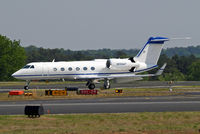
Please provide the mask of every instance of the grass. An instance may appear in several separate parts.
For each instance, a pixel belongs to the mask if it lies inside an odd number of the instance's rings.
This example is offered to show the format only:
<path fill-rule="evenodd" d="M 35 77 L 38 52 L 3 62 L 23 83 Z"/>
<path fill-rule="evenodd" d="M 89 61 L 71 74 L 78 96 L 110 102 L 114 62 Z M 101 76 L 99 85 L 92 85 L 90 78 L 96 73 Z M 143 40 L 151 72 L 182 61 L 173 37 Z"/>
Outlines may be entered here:
<path fill-rule="evenodd" d="M 200 127 L 200 112 L 156 112 L 148 113 L 132 113 L 98 114 L 78 114 L 56 115 L 45 115 L 39 118 L 32 119 L 22 115 L 16 116 L 18 115 L 10 116 L 0 116 L 0 134 L 34 134 L 92 134 L 136 134 L 198 134 Z"/>

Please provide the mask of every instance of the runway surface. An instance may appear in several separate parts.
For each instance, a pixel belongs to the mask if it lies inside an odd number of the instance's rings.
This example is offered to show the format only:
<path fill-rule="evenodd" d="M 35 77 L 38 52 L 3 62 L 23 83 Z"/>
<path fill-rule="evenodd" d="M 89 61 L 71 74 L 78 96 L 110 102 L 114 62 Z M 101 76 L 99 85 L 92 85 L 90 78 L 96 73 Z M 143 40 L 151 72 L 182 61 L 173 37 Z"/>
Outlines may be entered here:
<path fill-rule="evenodd" d="M 27 105 L 42 105 L 44 106 L 45 114 L 49 113 L 46 111 L 49 111 L 51 115 L 52 114 L 56 114 L 77 113 L 112 113 L 135 112 L 154 112 L 177 111 L 200 111 L 200 96 L 198 95 L 196 96 L 187 96 L 189 97 L 181 96 L 176 96 L 154 97 L 127 97 L 109 98 L 87 99 L 73 99 L 51 100 L 47 100 L 39 101 L 41 100 L 27 101 L 18 101 L 0 102 L 0 115 L 25 114 L 24 113 L 24 107 Z"/>

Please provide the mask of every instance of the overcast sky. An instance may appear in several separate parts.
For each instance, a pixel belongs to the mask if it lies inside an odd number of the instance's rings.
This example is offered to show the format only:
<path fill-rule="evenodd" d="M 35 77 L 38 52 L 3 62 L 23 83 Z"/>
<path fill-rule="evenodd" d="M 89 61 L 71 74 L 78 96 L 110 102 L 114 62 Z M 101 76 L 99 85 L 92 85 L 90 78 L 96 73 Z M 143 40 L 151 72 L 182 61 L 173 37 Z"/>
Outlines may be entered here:
<path fill-rule="evenodd" d="M 166 47 L 184 47 L 188 45 L 200 45 L 200 37 L 199 39 L 200 31 L 200 0 L 0 0 L 0 34 L 4 35 L 12 39 L 21 40 L 22 46 L 34 45 L 39 47 L 52 48 L 60 48 L 78 50 L 109 48 L 114 49 L 120 49 L 141 48 L 146 43 L 147 39 L 151 36 L 178 37 L 192 37 L 192 40 L 176 40 L 166 43 Z"/>

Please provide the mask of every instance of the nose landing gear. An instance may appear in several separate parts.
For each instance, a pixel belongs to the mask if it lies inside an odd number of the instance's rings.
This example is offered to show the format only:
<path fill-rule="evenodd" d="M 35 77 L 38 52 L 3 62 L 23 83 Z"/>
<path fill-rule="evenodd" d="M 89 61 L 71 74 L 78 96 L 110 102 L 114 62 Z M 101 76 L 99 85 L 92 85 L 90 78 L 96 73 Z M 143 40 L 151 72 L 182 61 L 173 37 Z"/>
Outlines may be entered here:
<path fill-rule="evenodd" d="M 28 80 L 27 79 L 26 84 L 24 87 L 25 90 L 28 90 L 29 88 L 30 81 Z"/>

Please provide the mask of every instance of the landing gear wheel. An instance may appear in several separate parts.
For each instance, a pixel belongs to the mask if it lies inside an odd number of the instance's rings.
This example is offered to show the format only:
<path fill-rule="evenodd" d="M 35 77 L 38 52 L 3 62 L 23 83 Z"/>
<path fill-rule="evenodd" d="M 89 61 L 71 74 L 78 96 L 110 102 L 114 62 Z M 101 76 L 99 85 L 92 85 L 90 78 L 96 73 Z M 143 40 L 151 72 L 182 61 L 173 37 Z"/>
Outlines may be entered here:
<path fill-rule="evenodd" d="M 27 79 L 26 84 L 24 87 L 25 90 L 28 90 L 29 88 L 30 80 L 28 80 Z"/>
<path fill-rule="evenodd" d="M 104 89 L 110 89 L 110 85 L 104 85 Z"/>
<path fill-rule="evenodd" d="M 109 79 L 104 79 L 104 89 L 110 89 L 110 83 Z"/>
<path fill-rule="evenodd" d="M 95 84 L 89 84 L 88 87 L 90 89 L 95 89 Z"/>
<path fill-rule="evenodd" d="M 24 86 L 24 89 L 27 90 L 30 88 L 28 86 Z"/>

